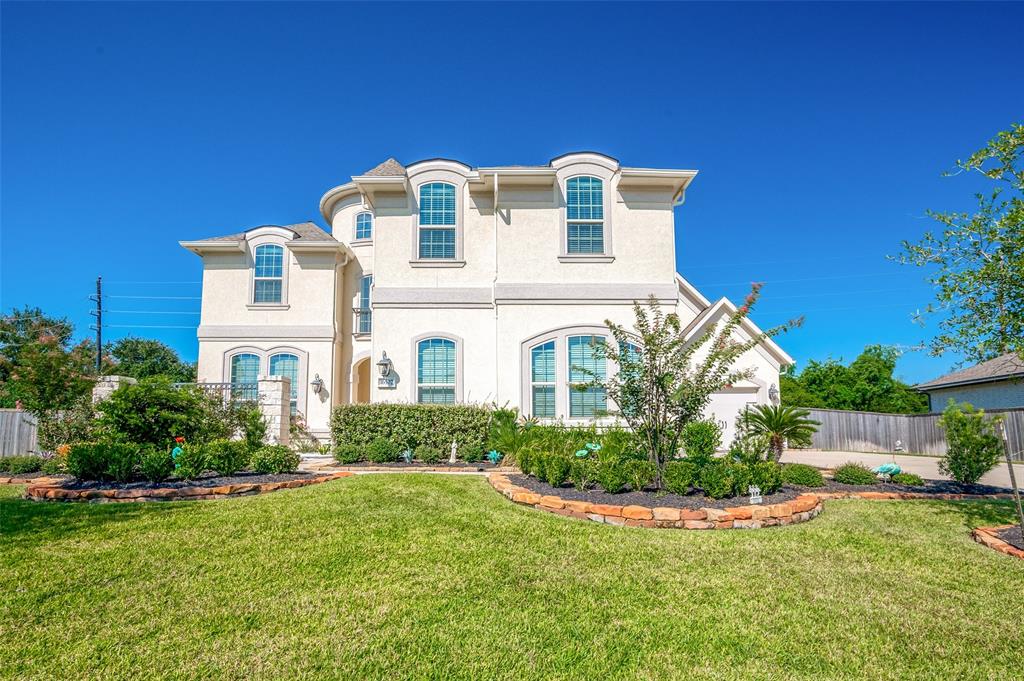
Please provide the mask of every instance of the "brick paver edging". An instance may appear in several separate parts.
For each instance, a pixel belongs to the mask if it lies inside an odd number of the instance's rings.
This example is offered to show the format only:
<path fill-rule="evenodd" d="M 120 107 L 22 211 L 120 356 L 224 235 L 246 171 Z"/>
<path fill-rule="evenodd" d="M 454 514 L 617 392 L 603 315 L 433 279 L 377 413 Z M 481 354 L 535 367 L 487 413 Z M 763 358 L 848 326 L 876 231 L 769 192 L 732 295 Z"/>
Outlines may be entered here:
<path fill-rule="evenodd" d="M 321 483 L 340 478 L 354 476 L 349 472 L 338 472 L 313 477 L 267 483 L 247 483 L 208 487 L 155 488 L 129 489 L 66 489 L 57 484 L 28 485 L 24 495 L 26 499 L 38 501 L 64 501 L 101 503 L 220 499 L 259 494 L 285 489 L 301 487 Z"/>
<path fill-rule="evenodd" d="M 978 542 L 986 546 L 1002 553 L 1022 559 L 1024 559 L 1024 551 L 1013 546 L 1000 538 L 995 534 L 1000 531 L 1015 526 L 1013 525 L 1004 525 L 1000 526 L 974 529 L 972 533 L 973 538 Z"/>
<path fill-rule="evenodd" d="M 582 501 L 566 500 L 554 495 L 541 495 L 513 484 L 505 474 L 491 473 L 487 478 L 494 489 L 516 503 L 564 516 L 604 523 L 629 526 L 688 529 L 753 529 L 804 522 L 818 516 L 826 499 L 906 500 L 915 499 L 957 500 L 983 498 L 1007 498 L 1011 495 L 928 494 L 909 492 L 808 492 L 788 501 L 776 504 L 738 506 L 721 509 L 710 508 L 686 509 L 632 505 L 624 506 L 598 504 Z"/>

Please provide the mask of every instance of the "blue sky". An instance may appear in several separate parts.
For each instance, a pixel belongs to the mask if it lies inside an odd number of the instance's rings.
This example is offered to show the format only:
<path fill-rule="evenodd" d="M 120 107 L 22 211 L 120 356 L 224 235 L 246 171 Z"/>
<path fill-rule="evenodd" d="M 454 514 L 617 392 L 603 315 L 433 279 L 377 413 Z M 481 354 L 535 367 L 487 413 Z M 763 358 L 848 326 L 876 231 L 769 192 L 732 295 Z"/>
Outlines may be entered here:
<path fill-rule="evenodd" d="M 228 233 L 259 224 L 321 220 L 316 207 L 322 192 L 392 155 L 404 162 L 443 155 L 477 165 L 541 163 L 571 149 L 597 149 L 634 166 L 697 168 L 700 172 L 677 215 L 678 270 L 710 296 L 742 298 L 751 280 L 767 281 L 755 320 L 765 327 L 802 313 L 807 324 L 780 342 L 801 363 L 830 356 L 851 359 L 868 343 L 917 345 L 935 330 L 912 323 L 911 313 L 931 300 L 921 272 L 886 262 L 885 256 L 931 227 L 925 208 L 970 210 L 979 184 L 973 177 L 943 178 L 939 174 L 1024 114 L 1024 77 L 1007 49 L 1005 27 L 1024 24 L 1024 4 L 679 4 L 453 5 L 3 3 L 2 12 L 2 80 L 0 303 L 5 310 L 28 303 L 71 318 L 87 335 L 89 294 L 101 273 L 110 297 L 107 339 L 132 333 L 161 339 L 195 359 L 200 263 L 176 241 Z M 897 372 L 912 382 L 943 373 L 958 359 L 911 352 L 902 357 Z"/>

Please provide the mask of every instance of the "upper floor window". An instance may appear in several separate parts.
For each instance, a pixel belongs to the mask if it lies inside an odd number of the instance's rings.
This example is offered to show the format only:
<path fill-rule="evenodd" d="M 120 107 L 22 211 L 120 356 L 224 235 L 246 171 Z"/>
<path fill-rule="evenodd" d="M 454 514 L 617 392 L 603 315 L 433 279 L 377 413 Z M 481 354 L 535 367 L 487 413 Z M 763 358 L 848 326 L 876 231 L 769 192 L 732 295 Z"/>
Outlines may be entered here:
<path fill-rule="evenodd" d="M 362 212 L 356 215 L 355 222 L 355 229 L 354 240 L 368 240 L 373 238 L 373 215 L 369 212 Z"/>
<path fill-rule="evenodd" d="M 454 259 L 456 255 L 456 209 L 455 186 L 447 183 L 435 182 L 420 186 L 419 211 L 418 257 L 422 259 Z"/>
<path fill-rule="evenodd" d="M 428 338 L 418 342 L 416 350 L 417 362 L 417 403 L 456 403 L 456 383 L 457 355 L 455 341 L 443 338 Z"/>
<path fill-rule="evenodd" d="M 604 244 L 604 221 L 603 182 L 599 178 L 587 176 L 569 178 L 566 185 L 566 201 L 567 207 L 566 218 L 567 236 L 566 253 L 571 254 L 603 254 L 605 249 Z"/>
<path fill-rule="evenodd" d="M 539 418 L 556 418 L 556 358 L 555 341 L 551 340 L 531 348 L 530 352 L 531 402 L 532 415 Z"/>
<path fill-rule="evenodd" d="M 269 374 L 273 376 L 282 376 L 290 379 L 290 406 L 291 414 L 295 416 L 297 409 L 299 369 L 299 360 L 298 356 L 288 353 L 280 353 L 271 356 L 269 359 Z"/>
<path fill-rule="evenodd" d="M 282 303 L 284 248 L 275 244 L 264 244 L 256 247 L 254 254 L 254 276 L 253 303 Z"/>
<path fill-rule="evenodd" d="M 358 304 L 356 311 L 357 319 L 357 333 L 364 334 L 369 334 L 372 330 L 371 292 L 373 281 L 373 275 L 361 276 Z"/>
<path fill-rule="evenodd" d="M 257 384 L 260 366 L 260 358 L 257 354 L 245 353 L 235 354 L 231 359 L 230 371 L 231 395 L 232 399 L 249 401 L 257 399 Z"/>
<path fill-rule="evenodd" d="M 602 416 L 607 408 L 605 389 L 600 386 L 581 387 L 595 380 L 603 381 L 606 377 L 606 361 L 598 347 L 604 345 L 605 337 L 595 335 L 580 335 L 567 338 L 569 377 L 569 418 Z"/>

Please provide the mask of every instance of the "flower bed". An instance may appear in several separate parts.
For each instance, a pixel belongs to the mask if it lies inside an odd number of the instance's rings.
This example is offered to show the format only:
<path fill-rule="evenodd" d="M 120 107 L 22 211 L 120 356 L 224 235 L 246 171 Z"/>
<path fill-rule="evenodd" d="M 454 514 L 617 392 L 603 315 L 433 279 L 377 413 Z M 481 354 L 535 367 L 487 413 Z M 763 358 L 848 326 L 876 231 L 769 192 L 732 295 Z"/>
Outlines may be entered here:
<path fill-rule="evenodd" d="M 977 528 L 971 533 L 975 540 L 982 544 L 1005 554 L 1019 558 L 1024 559 L 1024 537 L 1018 524 L 986 528 Z"/>
<path fill-rule="evenodd" d="M 72 479 L 46 484 L 28 485 L 24 498 L 39 501 L 139 502 L 148 501 L 192 500 L 218 499 L 259 494 L 285 489 L 307 486 L 354 475 L 350 472 L 335 472 L 326 474 L 289 473 L 268 475 L 246 474 L 224 477 L 210 477 L 187 481 L 176 481 L 157 484 L 145 483 L 133 483 L 121 485 L 109 483 L 85 482 Z"/>

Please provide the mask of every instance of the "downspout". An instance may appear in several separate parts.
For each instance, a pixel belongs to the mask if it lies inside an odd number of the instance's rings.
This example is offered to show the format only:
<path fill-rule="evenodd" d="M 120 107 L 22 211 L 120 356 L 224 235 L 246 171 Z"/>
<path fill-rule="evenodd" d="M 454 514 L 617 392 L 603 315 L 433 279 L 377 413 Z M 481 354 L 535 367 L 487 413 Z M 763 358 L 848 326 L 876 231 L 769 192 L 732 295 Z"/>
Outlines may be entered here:
<path fill-rule="evenodd" d="M 493 257 L 494 273 L 492 281 L 492 304 L 494 311 L 494 354 L 495 384 L 494 398 L 496 405 L 499 398 L 499 354 L 498 311 L 496 299 L 496 285 L 498 277 L 498 208 L 499 186 L 499 176 L 496 170 L 494 176 L 493 215 Z"/>

